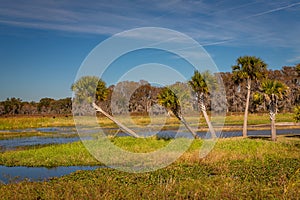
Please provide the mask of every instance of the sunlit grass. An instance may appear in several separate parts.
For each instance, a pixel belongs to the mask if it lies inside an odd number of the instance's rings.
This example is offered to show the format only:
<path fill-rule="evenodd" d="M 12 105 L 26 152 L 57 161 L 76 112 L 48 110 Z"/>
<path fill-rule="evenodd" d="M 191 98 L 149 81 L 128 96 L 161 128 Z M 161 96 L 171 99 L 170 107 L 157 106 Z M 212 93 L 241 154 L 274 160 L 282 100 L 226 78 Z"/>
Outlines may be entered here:
<path fill-rule="evenodd" d="M 50 117 L 35 116 L 29 117 L 25 117 L 21 116 L 23 117 L 0 117 L 0 130 L 15 129 L 35 128 L 40 127 L 46 127 L 65 126 L 73 126 L 74 122 L 73 117 L 54 117 L 56 118 Z"/>
<path fill-rule="evenodd" d="M 251 125 L 264 124 L 268 124 L 270 123 L 269 114 L 267 113 L 261 113 L 257 114 L 249 114 L 248 119 L 248 124 Z M 243 125 L 243 122 L 244 116 L 242 113 L 238 115 L 232 114 L 230 113 L 226 115 L 225 125 Z M 278 113 L 276 116 L 276 122 L 293 122 L 293 113 Z"/>
<path fill-rule="evenodd" d="M 7 117 L 0 117 L 0 130 L 19 129 L 31 128 L 44 127 L 67 126 L 73 126 L 75 125 L 73 117 Z M 131 128 L 145 128 L 148 126 L 152 128 L 163 129 L 176 129 L 180 126 L 180 121 L 176 117 L 172 116 L 169 117 L 165 116 L 152 117 L 146 116 L 115 116 L 116 119 L 122 123 Z M 94 117 L 79 117 L 75 118 L 77 123 L 81 122 L 85 125 L 90 125 L 98 122 L 102 128 L 117 128 L 116 124 L 106 117 L 101 116 L 96 118 Z M 225 119 L 225 126 L 236 125 L 243 125 L 243 114 L 235 115 L 230 113 L 225 116 L 213 116 L 211 120 L 216 124 L 222 124 Z M 190 116 L 188 115 L 185 117 L 189 124 L 196 129 L 206 129 L 207 125 L 202 115 L 198 115 Z M 249 125 L 270 124 L 268 113 L 262 114 L 249 114 L 248 123 Z M 276 115 L 276 122 L 293 122 L 293 113 L 280 113 Z"/>

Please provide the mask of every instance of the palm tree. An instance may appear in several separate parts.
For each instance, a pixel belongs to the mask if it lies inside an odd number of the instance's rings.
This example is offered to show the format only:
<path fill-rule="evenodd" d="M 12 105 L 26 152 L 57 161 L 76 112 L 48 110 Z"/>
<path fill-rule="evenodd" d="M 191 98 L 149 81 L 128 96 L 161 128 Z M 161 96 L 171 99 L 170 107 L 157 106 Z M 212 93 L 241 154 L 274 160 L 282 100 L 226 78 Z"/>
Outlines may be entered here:
<path fill-rule="evenodd" d="M 128 128 L 120 122 L 118 121 L 98 106 L 96 105 L 95 101 L 103 101 L 107 98 L 108 90 L 104 81 L 95 76 L 85 76 L 81 78 L 71 86 L 72 91 L 75 93 L 74 99 L 72 100 L 81 104 L 91 104 L 93 108 L 100 112 L 105 116 L 111 120 L 116 124 L 125 132 L 135 137 L 140 137 L 135 132 Z"/>
<path fill-rule="evenodd" d="M 180 103 L 177 96 L 176 95 L 170 88 L 166 87 L 162 89 L 162 90 L 158 95 L 158 103 L 163 106 L 168 110 L 172 112 L 185 126 L 192 134 L 195 137 L 193 138 L 197 138 L 197 135 L 189 125 L 186 121 L 183 116 L 182 116 Z"/>
<path fill-rule="evenodd" d="M 261 90 L 262 94 L 260 93 L 255 93 L 257 94 L 253 96 L 256 98 L 263 99 L 268 103 L 270 119 L 271 123 L 271 137 L 273 141 L 276 141 L 276 130 L 275 123 L 278 104 L 278 100 L 281 100 L 288 92 L 288 87 L 283 83 L 279 81 L 266 79 L 268 80 L 263 81 L 261 85 Z"/>
<path fill-rule="evenodd" d="M 235 66 L 232 66 L 233 74 L 233 78 L 234 82 L 239 84 L 244 81 L 246 81 L 247 94 L 246 101 L 244 117 L 243 130 L 243 137 L 247 137 L 247 129 L 248 113 L 250 100 L 251 90 L 251 83 L 252 81 L 262 79 L 265 75 L 266 70 L 267 68 L 267 64 L 259 58 L 258 58 L 254 56 L 244 56 L 238 58 Z"/>
<path fill-rule="evenodd" d="M 209 91 L 216 90 L 217 88 L 217 82 L 215 78 L 207 71 L 201 74 L 198 70 L 194 71 L 194 74 L 189 82 L 190 85 L 194 91 L 196 95 L 196 99 L 205 119 L 211 133 L 212 137 L 216 137 L 216 134 L 210 121 L 208 115 L 206 111 L 205 101 L 205 97 L 209 94 Z"/>
<path fill-rule="evenodd" d="M 75 94 L 75 98 L 73 99 L 79 102 L 82 103 L 82 102 L 91 103 L 95 100 L 97 100 L 102 101 L 106 99 L 108 92 L 106 85 L 104 81 L 95 76 L 84 76 L 78 80 L 73 84 L 72 84 L 71 89 Z"/>

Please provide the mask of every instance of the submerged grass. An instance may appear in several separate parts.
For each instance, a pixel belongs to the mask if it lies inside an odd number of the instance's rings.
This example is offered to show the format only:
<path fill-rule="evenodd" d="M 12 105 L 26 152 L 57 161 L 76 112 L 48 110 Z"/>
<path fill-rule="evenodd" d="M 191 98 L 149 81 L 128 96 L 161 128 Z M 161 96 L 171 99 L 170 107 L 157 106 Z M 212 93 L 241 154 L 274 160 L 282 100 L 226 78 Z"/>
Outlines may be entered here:
<path fill-rule="evenodd" d="M 165 168 L 147 173 L 128 173 L 106 168 L 92 171 L 81 171 L 59 178 L 55 178 L 47 182 L 23 182 L 5 185 L 0 185 L 0 199 L 7 199 L 297 199 L 300 195 L 300 138 L 279 136 L 277 142 L 272 142 L 267 140 L 234 138 L 220 139 L 210 153 L 205 158 L 199 158 L 199 149 L 203 144 L 203 140 L 194 140 L 188 151 L 179 158 L 176 162 Z M 11 165 L 44 166 L 50 167 L 76 165 L 97 165 L 101 164 L 92 157 L 79 141 L 71 144 L 55 145 L 34 150 L 14 151 L 5 152 L 0 154 L 0 164 Z M 154 138 L 138 139 L 125 137 L 110 139 L 114 144 L 129 151 L 138 152 L 149 152 L 167 145 L 171 140 L 158 140 Z"/>
<path fill-rule="evenodd" d="M 0 132 L 0 140 L 10 139 L 15 138 L 27 137 L 36 136 L 48 136 L 46 137 L 53 136 L 57 136 L 57 134 L 42 132 Z"/>

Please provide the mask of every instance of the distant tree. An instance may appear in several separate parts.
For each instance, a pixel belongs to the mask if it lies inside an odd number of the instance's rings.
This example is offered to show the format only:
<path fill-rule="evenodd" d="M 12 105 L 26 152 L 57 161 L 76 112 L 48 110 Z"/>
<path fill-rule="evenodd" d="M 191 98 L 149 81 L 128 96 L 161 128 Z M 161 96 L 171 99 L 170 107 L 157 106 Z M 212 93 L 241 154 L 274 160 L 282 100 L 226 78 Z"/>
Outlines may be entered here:
<path fill-rule="evenodd" d="M 300 75 L 300 63 L 298 64 L 297 64 L 295 68 L 298 74 L 299 77 Z"/>
<path fill-rule="evenodd" d="M 177 96 L 176 95 L 170 88 L 166 87 L 162 89 L 162 90 L 158 95 L 158 103 L 163 106 L 168 110 L 172 112 L 175 116 L 178 119 L 184 124 L 187 129 L 191 132 L 195 139 L 196 137 L 197 139 L 197 135 L 189 125 L 184 118 L 181 112 L 181 109 L 180 102 Z"/>
<path fill-rule="evenodd" d="M 22 106 L 20 115 L 21 114 L 24 114 L 29 115 L 36 114 L 38 113 L 37 106 L 38 108 L 38 103 L 31 101 L 33 102 L 22 102 Z"/>
<path fill-rule="evenodd" d="M 38 111 L 41 113 L 48 113 L 48 115 L 51 111 L 51 103 L 55 101 L 55 100 L 51 98 L 46 97 L 41 99 L 40 100 L 38 104 Z"/>
<path fill-rule="evenodd" d="M 151 93 L 152 88 L 149 82 L 138 87 L 131 96 L 129 102 L 129 108 L 130 112 L 138 112 L 147 113 L 149 108 L 151 105 L 151 97 L 152 97 Z"/>
<path fill-rule="evenodd" d="M 4 102 L 0 102 L 0 115 L 4 115 L 5 113 L 5 109 L 3 103 Z"/>
<path fill-rule="evenodd" d="M 137 82 L 131 81 L 123 81 L 121 82 L 120 82 L 114 87 L 111 98 L 111 107 L 112 113 L 117 114 L 125 114 L 129 112 L 135 112 L 140 105 L 141 101 L 141 99 L 137 99 L 138 97 L 136 95 L 138 91 L 137 91 L 141 84 Z"/>
<path fill-rule="evenodd" d="M 13 98 L 7 98 L 5 102 L 4 100 L 4 110 L 5 114 L 16 115 L 14 114 L 19 114 L 21 110 L 22 106 L 22 100 L 19 98 L 11 97 Z"/>
<path fill-rule="evenodd" d="M 195 71 L 194 74 L 189 82 L 190 85 L 193 89 L 196 95 L 196 98 L 201 111 L 202 111 L 204 117 L 211 133 L 212 137 L 216 137 L 216 134 L 208 116 L 206 109 L 205 102 L 205 100 L 210 91 L 218 89 L 217 88 L 217 82 L 215 78 L 207 71 L 201 74 L 199 71 Z"/>
<path fill-rule="evenodd" d="M 247 129 L 248 113 L 250 100 L 251 90 L 252 81 L 256 80 L 261 79 L 265 76 L 265 72 L 267 68 L 267 64 L 264 63 L 261 59 L 254 56 L 242 56 L 244 57 L 239 57 L 236 62 L 236 65 L 232 66 L 233 76 L 234 83 L 235 82 L 239 84 L 240 83 L 246 81 L 247 96 L 246 101 L 244 118 L 243 129 L 243 137 L 247 137 Z"/>
<path fill-rule="evenodd" d="M 271 136 L 273 141 L 276 141 L 276 128 L 275 126 L 276 114 L 278 110 L 278 101 L 282 99 L 288 92 L 288 88 L 284 83 L 280 82 L 281 81 L 266 79 L 268 80 L 263 81 L 261 85 L 261 92 L 263 93 L 256 93 L 255 96 L 255 100 L 262 99 L 263 99 L 268 103 L 270 119 L 271 123 Z"/>
<path fill-rule="evenodd" d="M 72 103 L 71 98 L 66 98 L 62 99 L 56 100 L 51 103 L 51 109 L 57 114 L 70 114 L 72 109 Z"/>

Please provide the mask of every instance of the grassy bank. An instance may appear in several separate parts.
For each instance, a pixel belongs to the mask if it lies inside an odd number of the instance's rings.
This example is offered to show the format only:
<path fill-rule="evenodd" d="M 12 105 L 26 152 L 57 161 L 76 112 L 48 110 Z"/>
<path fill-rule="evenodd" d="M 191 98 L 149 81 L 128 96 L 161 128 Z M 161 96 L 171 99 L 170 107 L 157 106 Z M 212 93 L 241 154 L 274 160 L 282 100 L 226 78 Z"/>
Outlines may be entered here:
<path fill-rule="evenodd" d="M 31 128 L 44 127 L 67 126 L 74 126 L 74 122 L 73 117 L 55 117 L 55 118 L 47 116 L 45 117 L 36 117 L 38 116 L 30 117 L 26 117 L 0 117 L 0 130 L 20 129 Z M 147 116 L 133 116 L 130 118 L 126 117 L 125 119 L 130 123 L 124 122 L 124 118 L 120 117 L 121 121 L 125 124 L 130 124 L 131 122 L 134 126 L 138 126 L 143 127 L 147 126 L 151 123 L 151 119 Z M 173 129 L 178 127 L 180 123 L 175 117 L 171 117 L 166 119 L 166 123 L 164 124 L 165 118 L 157 118 L 153 120 L 151 125 L 161 125 L 165 129 Z M 269 118 L 267 113 L 262 114 L 250 114 L 248 120 L 248 124 L 251 125 L 266 124 L 270 123 Z M 236 115 L 231 113 L 226 116 L 225 125 L 229 126 L 234 125 L 242 125 L 243 121 L 243 114 Z M 191 117 L 187 116 L 186 118 L 189 123 L 193 126 L 197 128 L 202 128 L 207 126 L 202 116 L 200 116 L 200 121 L 198 117 Z M 293 122 L 293 113 L 279 113 L 276 117 L 276 122 Z M 104 117 L 98 117 L 98 121 L 101 127 L 110 128 L 117 127 L 114 123 L 108 119 Z M 213 117 L 211 122 L 218 122 L 218 117 Z"/>
<path fill-rule="evenodd" d="M 79 171 L 70 175 L 54 179 L 48 182 L 28 182 L 24 181 L 16 184 L 0 185 L 0 198 L 5 199 L 134 199 L 211 199 L 297 199 L 300 195 L 300 138 L 279 136 L 277 143 L 266 140 L 233 138 L 229 139 L 220 139 L 213 150 L 205 158 L 199 159 L 199 148 L 202 144 L 202 140 L 195 140 L 190 148 L 179 160 L 167 167 L 153 172 L 137 174 L 133 174 L 122 172 L 112 169 L 98 169 L 94 171 Z M 91 157 L 80 142 L 69 144 L 55 145 L 34 150 L 3 152 L 0 159 L 1 164 L 12 165 L 45 166 L 94 165 L 101 164 Z M 153 139 L 116 138 L 111 141 L 120 147 L 135 152 L 149 152 L 166 145 L 169 141 Z"/>
<path fill-rule="evenodd" d="M 45 127 L 66 126 L 73 126 L 74 122 L 73 117 L 55 117 L 55 118 L 48 116 L 42 117 L 44 116 L 30 116 L 26 117 L 22 116 L 23 117 L 0 117 L 0 130 L 20 129 L 31 128 Z"/>

